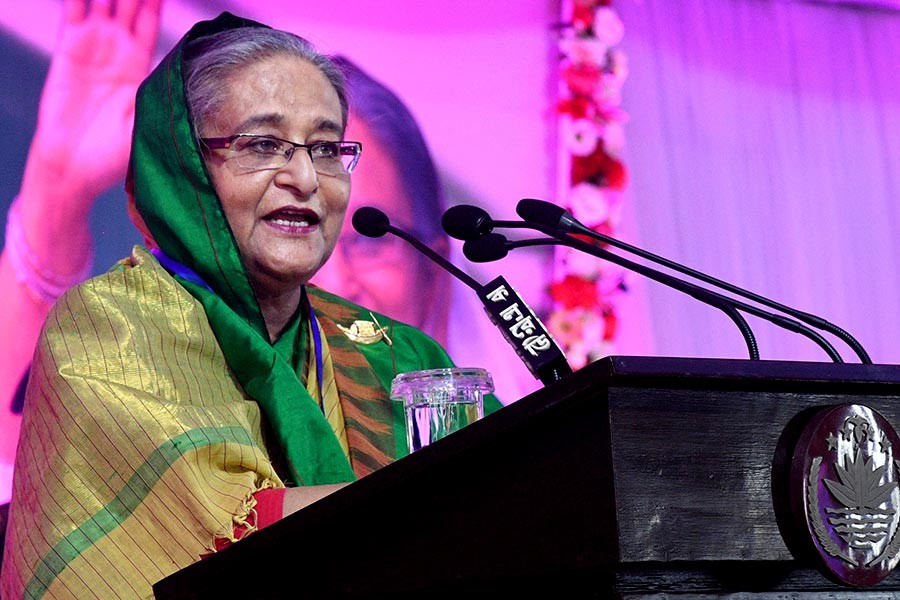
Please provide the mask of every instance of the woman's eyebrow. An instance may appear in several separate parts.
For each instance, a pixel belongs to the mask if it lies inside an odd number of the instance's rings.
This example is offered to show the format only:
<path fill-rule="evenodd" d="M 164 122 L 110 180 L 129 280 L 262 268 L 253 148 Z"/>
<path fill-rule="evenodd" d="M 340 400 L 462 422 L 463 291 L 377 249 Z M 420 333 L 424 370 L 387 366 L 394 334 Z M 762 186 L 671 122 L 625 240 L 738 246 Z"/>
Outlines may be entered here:
<path fill-rule="evenodd" d="M 320 119 L 316 122 L 315 131 L 322 132 L 334 132 L 343 135 L 344 129 L 343 125 L 337 123 L 330 119 L 324 118 L 326 119 Z"/>
<path fill-rule="evenodd" d="M 262 125 L 277 126 L 281 124 L 284 120 L 284 115 L 277 113 L 266 113 L 268 114 L 254 115 L 241 122 L 237 127 L 238 132 L 245 132 Z"/>
<path fill-rule="evenodd" d="M 285 120 L 284 114 L 280 113 L 265 113 L 267 114 L 254 115 L 241 122 L 237 127 L 237 132 L 251 132 L 253 128 L 261 126 L 269 126 L 276 127 L 282 125 Z M 334 132 L 343 136 L 344 129 L 343 125 L 327 117 L 323 117 L 318 119 L 314 122 L 313 131 L 320 132 Z"/>

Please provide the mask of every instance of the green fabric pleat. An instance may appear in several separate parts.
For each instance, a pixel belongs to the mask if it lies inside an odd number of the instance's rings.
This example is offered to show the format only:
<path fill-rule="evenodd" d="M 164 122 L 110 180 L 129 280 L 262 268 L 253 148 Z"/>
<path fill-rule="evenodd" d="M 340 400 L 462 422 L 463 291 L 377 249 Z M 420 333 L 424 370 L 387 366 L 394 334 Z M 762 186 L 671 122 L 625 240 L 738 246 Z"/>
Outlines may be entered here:
<path fill-rule="evenodd" d="M 354 473 L 328 423 L 299 380 L 296 368 L 269 343 L 267 330 L 232 233 L 205 168 L 188 114 L 182 78 L 182 55 L 187 40 L 237 27 L 261 27 L 265 26 L 224 13 L 212 21 L 199 23 L 183 38 L 140 87 L 137 98 L 137 110 L 130 166 L 136 207 L 161 250 L 170 257 L 194 270 L 215 292 L 180 278 L 180 282 L 202 305 L 231 370 L 249 396 L 259 402 L 286 457 L 296 484 L 307 485 L 353 481 Z"/>
<path fill-rule="evenodd" d="M 263 26 L 223 12 L 216 20 L 196 24 L 142 84 L 138 91 L 136 103 L 136 118 L 131 157 L 131 166 L 136 206 L 161 249 L 171 258 L 190 267 L 206 281 L 234 312 L 251 327 L 265 335 L 265 324 L 240 257 L 234 238 L 206 170 L 188 113 L 182 77 L 182 56 L 185 45 L 189 40 L 216 32 L 239 27 Z"/>

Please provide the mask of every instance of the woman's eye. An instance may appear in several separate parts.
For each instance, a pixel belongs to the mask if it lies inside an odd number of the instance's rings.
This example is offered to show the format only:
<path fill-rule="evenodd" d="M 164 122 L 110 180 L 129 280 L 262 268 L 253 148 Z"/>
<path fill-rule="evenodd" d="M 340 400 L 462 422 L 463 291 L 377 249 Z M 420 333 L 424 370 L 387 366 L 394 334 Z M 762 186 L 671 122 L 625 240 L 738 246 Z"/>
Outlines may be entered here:
<path fill-rule="evenodd" d="M 259 137 L 261 138 L 249 138 L 244 149 L 263 154 L 274 154 L 282 152 L 281 143 L 273 139 Z"/>
<path fill-rule="evenodd" d="M 339 144 L 331 142 L 321 142 L 313 145 L 311 150 L 314 158 L 323 159 L 327 159 L 338 158 L 340 154 Z"/>

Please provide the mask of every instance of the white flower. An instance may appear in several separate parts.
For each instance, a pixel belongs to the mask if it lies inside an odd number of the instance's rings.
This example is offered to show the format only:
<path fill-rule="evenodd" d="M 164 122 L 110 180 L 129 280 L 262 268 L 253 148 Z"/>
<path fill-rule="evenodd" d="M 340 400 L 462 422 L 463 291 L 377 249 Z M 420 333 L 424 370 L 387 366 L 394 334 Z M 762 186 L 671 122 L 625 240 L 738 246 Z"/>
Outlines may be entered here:
<path fill-rule="evenodd" d="M 607 52 L 609 45 L 598 39 L 590 36 L 590 38 L 568 35 L 561 39 L 559 44 L 560 49 L 569 60 L 576 63 L 589 63 L 601 66 L 607 64 Z"/>
<path fill-rule="evenodd" d="M 566 146 L 573 155 L 580 156 L 585 156 L 589 155 L 596 149 L 600 134 L 599 130 L 595 123 L 587 119 L 578 119 L 574 121 L 564 120 L 564 133 Z"/>
<path fill-rule="evenodd" d="M 620 19 L 613 9 L 606 7 L 599 7 L 595 13 L 593 28 L 594 33 L 597 38 L 608 47 L 618 44 L 622 40 L 624 33 L 624 26 Z"/>
<path fill-rule="evenodd" d="M 583 182 L 571 188 L 568 199 L 568 204 L 574 217 L 589 227 L 602 223 L 609 218 L 610 200 L 604 190 L 590 183 Z"/>

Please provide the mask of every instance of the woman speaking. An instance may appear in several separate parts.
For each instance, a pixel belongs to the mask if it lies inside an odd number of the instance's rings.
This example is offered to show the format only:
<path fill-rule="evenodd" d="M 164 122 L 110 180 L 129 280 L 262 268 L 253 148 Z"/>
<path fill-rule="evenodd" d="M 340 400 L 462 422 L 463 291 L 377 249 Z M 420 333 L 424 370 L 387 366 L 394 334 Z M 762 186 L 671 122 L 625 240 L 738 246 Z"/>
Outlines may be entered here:
<path fill-rule="evenodd" d="M 361 157 L 361 144 L 344 139 L 349 103 L 340 71 L 302 38 L 226 14 L 195 26 L 144 82 L 138 93 L 128 185 L 132 218 L 147 240 L 116 268 L 65 293 L 52 310 L 40 339 L 25 404 L 0 592 L 3 597 L 148 597 L 155 581 L 407 453 L 401 409 L 388 402 L 389 381 L 400 372 L 451 365 L 445 351 L 424 333 L 305 284 L 332 254 L 346 214 L 352 171 Z M 346 336 L 344 330 L 358 321 L 372 325 L 372 336 Z"/>

